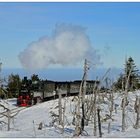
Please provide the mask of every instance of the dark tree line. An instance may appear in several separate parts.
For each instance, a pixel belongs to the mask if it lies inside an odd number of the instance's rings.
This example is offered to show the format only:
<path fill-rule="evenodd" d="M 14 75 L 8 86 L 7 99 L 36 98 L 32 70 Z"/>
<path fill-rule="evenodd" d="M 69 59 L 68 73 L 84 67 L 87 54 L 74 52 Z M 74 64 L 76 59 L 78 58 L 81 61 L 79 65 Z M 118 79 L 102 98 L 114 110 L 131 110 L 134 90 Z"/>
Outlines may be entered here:
<path fill-rule="evenodd" d="M 11 98 L 15 97 L 16 98 L 18 96 L 21 85 L 24 79 L 20 78 L 21 77 L 17 74 L 10 74 L 8 77 L 8 79 L 6 83 L 8 84 L 4 87 L 5 86 L 1 86 L 0 91 L 0 97 L 3 98 Z M 40 80 L 38 76 L 38 75 L 33 74 L 31 77 L 31 82 L 39 81 Z"/>
<path fill-rule="evenodd" d="M 128 77 L 130 70 L 131 72 L 130 77 L 128 83 L 128 91 L 132 91 L 140 88 L 140 79 L 139 72 L 132 57 L 129 57 L 126 61 L 124 65 L 124 72 L 121 74 L 120 75 L 116 82 L 115 82 L 113 86 L 118 90 L 123 90 L 124 92 L 126 83 L 126 78 Z M 12 74 L 10 75 L 9 76 L 7 82 L 6 88 L 3 88 L 1 85 L 0 92 L 0 97 L 2 94 L 3 98 L 5 93 L 8 98 L 13 97 L 17 97 L 17 96 L 19 92 L 20 87 L 23 79 L 22 80 L 18 74 Z M 34 74 L 31 76 L 31 80 L 33 83 L 37 81 L 40 81 L 39 77 L 37 76 L 39 75 Z"/>

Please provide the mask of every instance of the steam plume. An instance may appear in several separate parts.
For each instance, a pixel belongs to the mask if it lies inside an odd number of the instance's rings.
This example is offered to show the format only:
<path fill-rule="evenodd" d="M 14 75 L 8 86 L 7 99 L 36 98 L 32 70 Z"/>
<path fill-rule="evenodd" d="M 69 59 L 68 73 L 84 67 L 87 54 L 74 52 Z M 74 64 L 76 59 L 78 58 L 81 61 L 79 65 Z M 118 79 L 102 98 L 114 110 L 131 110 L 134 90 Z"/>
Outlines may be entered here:
<path fill-rule="evenodd" d="M 60 25 L 56 25 L 55 29 L 51 37 L 46 36 L 41 38 L 37 41 L 35 41 L 28 45 L 28 47 L 19 54 L 19 59 L 23 67 L 29 70 L 42 69 L 47 68 L 51 65 L 59 64 L 62 65 L 75 65 L 80 62 L 84 60 L 86 58 L 93 59 L 94 62 L 98 60 L 99 60 L 99 55 L 97 55 L 97 51 L 92 48 L 89 38 L 86 34 L 86 29 L 80 26 L 68 24 L 58 24 Z"/>

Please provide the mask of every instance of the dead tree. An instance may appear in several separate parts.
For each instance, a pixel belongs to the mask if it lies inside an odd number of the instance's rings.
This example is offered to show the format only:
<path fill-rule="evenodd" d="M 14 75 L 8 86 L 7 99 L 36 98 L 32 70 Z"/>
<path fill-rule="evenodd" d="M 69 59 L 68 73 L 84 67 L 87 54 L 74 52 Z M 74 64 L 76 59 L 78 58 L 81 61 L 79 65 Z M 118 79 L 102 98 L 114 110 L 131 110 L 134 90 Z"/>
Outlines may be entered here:
<path fill-rule="evenodd" d="M 94 131 L 93 129 L 94 136 L 97 136 L 97 126 L 96 122 L 97 122 L 96 118 L 97 114 L 97 106 L 96 108 L 97 104 L 97 90 L 98 86 L 96 81 L 93 88 L 93 92 L 91 98 L 89 107 L 86 118 L 86 122 L 88 125 L 88 121 L 89 121 L 91 116 L 94 116 Z M 94 99 L 93 97 L 94 94 Z M 97 79 L 96 80 L 97 82 Z"/>
<path fill-rule="evenodd" d="M 133 127 L 136 129 L 140 128 L 140 97 L 137 96 L 136 99 L 134 108 L 136 113 L 137 113 L 135 126 Z"/>
<path fill-rule="evenodd" d="M 0 113 L 0 118 L 5 117 L 7 118 L 7 124 L 6 122 L 7 126 L 7 131 L 11 131 L 10 130 L 11 119 L 15 117 L 20 111 L 20 110 L 15 109 L 11 109 L 11 110 L 7 107 L 6 107 L 2 104 L 0 104 L 0 108 L 1 107 L 5 110 L 7 111 L 5 111 Z"/>
<path fill-rule="evenodd" d="M 108 99 L 110 103 L 109 104 L 109 114 L 105 115 L 108 116 L 106 118 L 108 121 L 108 133 L 110 133 L 111 121 L 112 119 L 113 121 L 112 116 L 112 115 L 114 108 L 114 96 L 113 95 L 114 91 L 114 87 L 113 87 L 105 94 L 109 93 L 107 94 L 109 94 L 109 98 L 107 95 L 106 96 Z M 111 80 L 107 78 L 106 81 L 106 88 L 109 88 L 107 87 L 112 85 L 112 84 Z"/>
<path fill-rule="evenodd" d="M 87 77 L 87 72 L 89 69 L 87 62 L 87 59 L 85 59 L 84 70 L 83 84 L 83 88 L 82 97 L 82 114 L 81 127 L 82 132 L 84 130 L 85 122 L 85 111 L 86 113 L 85 108 L 85 98 L 87 86 L 87 81 L 86 83 Z"/>
<path fill-rule="evenodd" d="M 97 107 L 96 108 L 97 100 L 97 94 L 99 94 L 101 88 L 100 84 L 101 86 L 102 80 L 103 82 L 106 76 L 110 70 L 111 69 L 108 69 L 104 76 L 102 78 L 97 87 L 95 86 L 97 89 L 96 88 L 93 102 L 91 99 L 91 103 L 89 109 L 90 109 L 87 116 L 86 114 L 85 116 L 85 107 L 84 109 L 85 101 L 84 103 L 85 95 L 85 91 L 83 95 L 83 87 L 85 87 L 84 85 L 84 81 L 85 79 L 83 78 L 87 77 L 84 75 L 86 75 L 85 71 L 84 73 L 80 87 L 78 99 L 78 101 L 76 115 L 76 125 L 75 132 L 74 136 L 79 136 L 82 132 L 82 130 L 84 130 L 85 121 L 85 117 L 86 119 L 88 118 L 89 120 L 90 116 L 90 112 L 94 111 L 92 112 L 95 113 L 94 116 L 94 127 L 95 131 L 94 131 L 95 133 L 93 134 L 97 135 L 96 129 L 97 129 L 96 121 L 96 117 Z M 82 113 L 80 110 L 81 106 L 82 108 Z M 82 106 L 81 104 L 82 102 Z M 91 115 L 93 115 L 92 113 Z"/>
<path fill-rule="evenodd" d="M 100 82 L 97 87 L 97 90 L 95 91 L 94 98 L 94 111 L 93 109 L 94 113 L 94 129 L 93 133 L 94 131 L 94 136 L 97 136 L 97 123 L 96 125 L 97 119 L 97 114 L 98 116 L 98 126 L 101 124 L 99 116 L 100 117 L 99 112 L 100 114 L 100 111 L 99 106 L 97 109 L 97 96 L 98 98 L 98 103 L 100 100 L 100 96 L 99 98 L 100 94 L 99 92 L 100 92 L 102 82 L 106 79 L 107 74 L 109 73 L 111 69 L 109 68 L 106 72 L 105 74 L 100 81 Z M 101 127 L 100 125 L 99 132 L 99 136 L 102 137 L 101 128 Z"/>
<path fill-rule="evenodd" d="M 99 96 L 99 91 L 100 93 L 101 85 L 100 87 L 101 84 L 104 80 L 108 73 L 109 73 L 110 69 L 109 68 L 98 84 L 97 83 L 96 81 L 95 84 L 93 88 L 93 93 L 91 97 L 90 104 L 88 108 L 88 111 L 86 117 L 86 119 L 87 123 L 90 119 L 90 116 L 93 116 L 94 120 L 93 119 L 94 125 L 94 129 L 93 130 L 94 136 L 97 136 L 97 96 L 99 98 L 98 96 Z M 96 80 L 97 81 L 98 81 L 97 77 Z M 94 99 L 93 97 L 94 94 Z M 99 100 L 98 98 L 98 102 Z"/>
<path fill-rule="evenodd" d="M 84 72 L 83 77 L 81 82 L 79 91 L 78 100 L 76 115 L 76 125 L 75 132 L 74 136 L 79 136 L 82 132 L 84 130 L 85 120 L 85 100 L 86 88 L 87 72 L 89 68 L 88 67 L 87 61 L 85 58 L 84 68 Z M 80 109 L 82 106 L 82 113 L 81 113 Z"/>
<path fill-rule="evenodd" d="M 95 120 L 94 122 L 96 122 L 96 98 L 97 100 L 96 96 L 97 97 L 96 93 L 97 95 L 96 89 L 97 91 L 97 83 L 95 80 L 95 82 L 92 93 L 91 98 L 89 102 L 90 102 L 87 112 L 86 119 L 86 123 L 87 125 L 89 121 L 91 116 L 92 116 L 92 113 L 95 117 L 94 116 Z M 94 126 L 96 126 L 95 124 Z M 93 95 L 94 95 L 94 96 L 93 97 Z M 95 133 L 96 133 L 96 132 L 95 131 Z M 96 134 L 95 135 L 96 137 Z"/>
<path fill-rule="evenodd" d="M 125 87 L 124 96 L 122 100 L 122 106 L 121 104 L 122 108 L 122 132 L 125 132 L 126 128 L 126 114 L 125 110 L 126 112 L 126 107 L 128 104 L 127 95 L 128 97 L 128 85 L 130 77 L 132 70 L 132 66 L 129 72 L 128 76 L 128 78 L 126 74 L 126 82 Z"/>
<path fill-rule="evenodd" d="M 58 89 L 57 87 L 57 91 L 59 96 L 58 104 L 58 108 L 59 110 L 58 111 L 59 115 L 58 113 L 59 118 L 58 116 L 59 124 L 62 128 L 62 134 L 64 131 L 65 117 L 66 103 L 66 96 L 65 99 L 63 107 L 62 104 L 62 92 L 60 88 Z"/>
<path fill-rule="evenodd" d="M 92 111 L 92 108 L 93 110 L 94 122 L 93 120 L 94 124 L 94 129 L 93 130 L 94 136 L 97 136 L 97 97 L 98 99 L 98 103 L 99 101 L 99 97 L 100 95 L 99 94 L 101 87 L 102 82 L 104 81 L 107 75 L 110 71 L 112 69 L 109 68 L 106 72 L 105 74 L 99 82 L 98 84 L 96 83 L 94 88 L 93 91 L 94 96 L 93 103 L 93 108 L 91 106 L 90 110 L 91 109 L 90 111 Z M 98 78 L 96 78 L 96 81 L 98 81 Z"/>
<path fill-rule="evenodd" d="M 82 94 L 82 90 L 83 82 L 83 78 L 80 85 L 80 86 L 78 98 L 77 102 L 76 113 L 76 121 L 75 122 L 76 126 L 74 136 L 76 136 L 76 137 L 80 135 L 81 133 L 81 123 L 80 125 L 81 121 L 80 119 L 81 117 L 80 113 L 80 109 Z"/>

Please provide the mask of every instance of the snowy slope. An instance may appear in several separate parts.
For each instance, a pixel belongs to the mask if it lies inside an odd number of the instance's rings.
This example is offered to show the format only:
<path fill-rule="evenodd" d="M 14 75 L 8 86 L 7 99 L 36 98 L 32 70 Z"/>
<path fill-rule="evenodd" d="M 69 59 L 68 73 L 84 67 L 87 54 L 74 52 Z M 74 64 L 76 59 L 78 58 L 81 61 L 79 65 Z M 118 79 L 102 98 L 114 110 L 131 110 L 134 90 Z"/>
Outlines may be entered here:
<path fill-rule="evenodd" d="M 11 119 L 11 130 L 7 132 L 7 125 L 2 124 L 1 126 L 0 124 L 0 137 L 8 137 L 12 138 L 19 137 L 41 137 L 39 138 L 45 137 L 49 138 L 72 137 L 75 129 L 75 127 L 72 123 L 73 116 L 72 113 L 74 111 L 74 107 L 76 104 L 76 102 L 71 102 L 74 97 L 70 97 L 66 98 L 63 98 L 62 106 L 65 102 L 66 104 L 66 110 L 65 114 L 67 117 L 65 120 L 66 123 L 64 128 L 64 133 L 62 133 L 61 128 L 62 127 L 55 124 L 54 126 L 51 125 L 52 119 L 50 112 L 54 112 L 57 116 L 58 114 L 58 107 L 57 109 L 58 103 L 58 99 L 50 101 L 49 101 L 26 108 L 19 108 L 17 109 L 22 109 L 21 110 L 18 115 Z M 117 113 L 113 112 L 113 121 L 111 121 L 111 130 L 109 134 L 107 132 L 108 121 L 106 122 L 102 122 L 102 129 L 103 137 L 140 137 L 140 129 L 137 130 L 133 128 L 133 126 L 135 122 L 136 116 L 135 112 L 133 108 L 134 103 L 136 94 L 140 93 L 139 91 L 134 93 L 129 93 L 129 104 L 127 107 L 127 128 L 126 132 L 121 132 L 121 109 L 120 105 L 121 101 L 121 97 L 120 93 L 114 93 L 115 97 L 115 104 L 117 104 Z M 93 134 L 93 123 L 90 123 L 89 126 L 86 126 L 85 129 L 87 133 L 83 133 L 86 135 L 79 137 L 94 137 Z M 102 116 L 101 120 L 108 112 L 108 106 L 107 102 L 101 105 L 102 113 L 101 111 Z M 8 107 L 12 108 L 16 108 L 15 103 L 15 99 L 8 101 Z M 38 130 L 39 125 L 42 121 L 43 126 L 43 130 Z M 7 121 L 5 117 L 1 118 L 0 119 L 1 120 Z M 0 101 L 3 102 L 4 104 L 4 101 Z"/>

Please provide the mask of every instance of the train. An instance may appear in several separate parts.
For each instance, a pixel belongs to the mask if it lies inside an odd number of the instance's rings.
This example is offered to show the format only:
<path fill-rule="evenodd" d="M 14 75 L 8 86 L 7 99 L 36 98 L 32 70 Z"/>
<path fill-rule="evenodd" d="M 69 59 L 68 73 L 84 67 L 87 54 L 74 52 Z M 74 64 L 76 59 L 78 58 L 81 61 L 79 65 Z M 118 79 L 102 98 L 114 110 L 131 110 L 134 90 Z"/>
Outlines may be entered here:
<path fill-rule="evenodd" d="M 71 81 L 66 81 L 62 82 L 60 81 L 42 80 L 32 82 L 29 78 L 28 80 L 27 77 L 24 77 L 24 81 L 23 79 L 19 92 L 19 94 L 17 100 L 17 106 L 23 107 L 35 105 L 37 103 L 38 103 L 49 100 L 53 99 L 57 99 L 61 93 L 62 97 L 67 96 L 75 96 L 79 94 L 80 84 L 81 86 L 81 80 Z M 93 91 L 93 86 L 95 85 L 95 81 L 93 80 L 89 80 L 85 81 L 87 82 L 86 90 L 86 94 L 91 94 Z M 98 83 L 97 80 L 96 83 Z"/>

